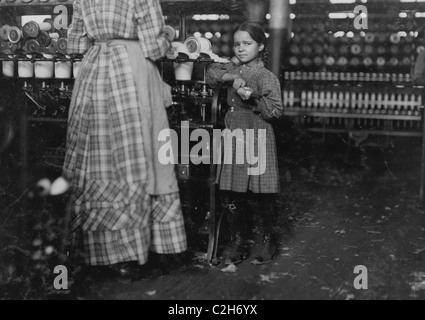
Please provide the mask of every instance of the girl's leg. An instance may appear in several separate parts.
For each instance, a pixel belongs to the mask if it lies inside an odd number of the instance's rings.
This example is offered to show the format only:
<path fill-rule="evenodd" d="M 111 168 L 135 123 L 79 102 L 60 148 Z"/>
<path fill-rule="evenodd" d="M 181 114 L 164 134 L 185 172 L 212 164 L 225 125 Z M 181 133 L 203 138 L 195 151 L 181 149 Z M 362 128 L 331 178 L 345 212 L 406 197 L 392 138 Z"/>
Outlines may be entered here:
<path fill-rule="evenodd" d="M 226 219 L 228 226 L 231 240 L 230 244 L 224 253 L 225 263 L 227 265 L 240 263 L 240 262 L 248 257 L 245 239 L 247 233 L 246 226 L 246 216 L 248 213 L 246 202 L 247 202 L 246 195 L 247 194 L 231 192 L 224 192 L 223 195 L 222 206 L 224 207 Z"/>
<path fill-rule="evenodd" d="M 276 197 L 275 195 L 265 194 L 260 194 L 256 196 L 257 200 L 257 210 L 255 219 L 256 223 L 255 230 L 255 245 L 252 263 L 255 264 L 262 264 L 271 262 L 276 255 L 278 251 L 277 239 L 278 239 Z"/>

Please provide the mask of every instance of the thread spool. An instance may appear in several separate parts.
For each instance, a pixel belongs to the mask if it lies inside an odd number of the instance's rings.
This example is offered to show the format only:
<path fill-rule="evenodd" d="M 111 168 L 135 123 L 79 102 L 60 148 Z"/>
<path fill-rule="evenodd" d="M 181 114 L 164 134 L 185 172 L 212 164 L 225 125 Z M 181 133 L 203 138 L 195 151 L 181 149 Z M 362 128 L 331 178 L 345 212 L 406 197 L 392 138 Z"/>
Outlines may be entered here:
<path fill-rule="evenodd" d="M 352 68 L 357 68 L 360 64 L 361 62 L 359 58 L 355 57 L 351 59 L 350 62 L 350 66 L 354 67 Z"/>
<path fill-rule="evenodd" d="M 72 64 L 69 56 L 67 56 L 66 59 L 60 60 L 55 63 L 55 77 L 59 79 L 70 79 L 71 77 Z"/>
<path fill-rule="evenodd" d="M 7 50 L 8 52 L 12 52 L 12 53 L 17 51 L 19 48 L 18 44 L 17 43 L 7 42 Z"/>
<path fill-rule="evenodd" d="M 34 63 L 31 61 L 32 55 L 26 55 L 26 58 L 23 60 L 19 60 L 18 63 L 18 76 L 21 78 L 30 78 L 34 77 Z"/>
<path fill-rule="evenodd" d="M 408 45 L 403 47 L 403 52 L 408 55 L 409 55 L 411 54 L 413 50 L 412 46 Z"/>
<path fill-rule="evenodd" d="M 372 44 L 375 40 L 375 35 L 372 33 L 367 33 L 365 36 L 365 42 L 369 44 Z"/>
<path fill-rule="evenodd" d="M 167 24 L 164 28 L 163 32 L 165 37 L 171 42 L 173 42 L 176 38 L 176 30 L 172 27 L 168 25 Z"/>
<path fill-rule="evenodd" d="M 335 65 L 335 58 L 330 56 L 326 58 L 326 62 L 325 62 L 327 66 L 331 67 Z"/>
<path fill-rule="evenodd" d="M 200 38 L 201 44 L 201 52 L 211 52 L 212 50 L 212 45 L 210 41 L 208 39 L 204 38 Z"/>
<path fill-rule="evenodd" d="M 378 42 L 382 43 L 386 43 L 387 41 L 388 35 L 385 33 L 380 33 L 379 35 L 378 33 L 377 40 Z"/>
<path fill-rule="evenodd" d="M 300 50 L 298 45 L 293 44 L 293 45 L 290 46 L 290 50 L 292 54 L 297 55 L 300 53 Z"/>
<path fill-rule="evenodd" d="M 317 57 L 314 57 L 313 61 L 315 66 L 319 67 L 323 66 L 324 62 L 323 58 L 319 56 L 315 56 Z"/>
<path fill-rule="evenodd" d="M 3 40 L 8 41 L 9 29 L 12 27 L 8 25 L 5 25 L 0 28 L 0 38 Z"/>
<path fill-rule="evenodd" d="M 73 63 L 73 77 L 76 78 L 77 78 L 79 74 L 82 61 L 80 60 L 75 60 Z"/>
<path fill-rule="evenodd" d="M 50 44 L 52 39 L 51 38 L 48 32 L 44 31 L 41 31 L 37 39 L 38 43 L 43 47 L 48 47 Z"/>
<path fill-rule="evenodd" d="M 365 54 L 368 55 L 369 55 L 373 54 L 374 50 L 373 46 L 371 45 L 366 45 L 364 49 L 365 50 Z"/>
<path fill-rule="evenodd" d="M 333 45 L 329 45 L 331 46 L 328 46 L 327 50 L 326 50 L 329 55 L 333 55 L 332 56 L 336 54 L 337 50 L 337 48 Z"/>
<path fill-rule="evenodd" d="M 184 43 L 186 47 L 190 53 L 199 53 L 201 50 L 201 44 L 198 38 L 194 37 L 191 37 L 187 39 L 186 40 Z"/>
<path fill-rule="evenodd" d="M 394 67 L 398 66 L 399 64 L 399 59 L 398 59 L 395 57 L 394 57 L 390 59 L 390 65 Z"/>
<path fill-rule="evenodd" d="M 312 59 L 307 57 L 303 57 L 301 60 L 302 67 L 303 66 L 307 68 L 311 67 L 313 63 Z"/>
<path fill-rule="evenodd" d="M 14 77 L 15 75 L 15 61 L 11 60 L 12 61 L 3 61 L 2 70 L 4 76 L 7 77 Z M 14 57 L 9 55 L 8 57 L 9 59 L 13 59 Z"/>
<path fill-rule="evenodd" d="M 357 44 L 361 42 L 362 41 L 362 37 L 358 34 L 355 34 L 353 38 L 354 43 L 358 43 Z"/>
<path fill-rule="evenodd" d="M 294 56 L 290 58 L 289 61 L 289 62 L 292 66 L 297 67 L 299 65 L 299 61 L 297 57 Z"/>
<path fill-rule="evenodd" d="M 67 52 L 67 46 L 68 44 L 67 39 L 63 38 L 61 38 L 57 40 L 57 44 L 56 45 L 57 51 L 63 54 L 66 54 Z"/>
<path fill-rule="evenodd" d="M 351 48 L 351 52 L 353 55 L 357 55 L 361 54 L 362 50 L 361 46 L 357 44 L 353 45 Z"/>
<path fill-rule="evenodd" d="M 212 46 L 210 41 L 206 38 L 188 37 L 184 43 L 184 44 L 191 54 L 192 53 L 208 52 L 212 50 Z"/>
<path fill-rule="evenodd" d="M 339 67 L 343 67 L 347 66 L 348 62 L 348 59 L 345 57 L 340 57 L 337 62 L 337 64 Z"/>
<path fill-rule="evenodd" d="M 37 40 L 31 39 L 33 40 L 28 40 L 25 42 L 24 49 L 27 52 L 34 52 L 32 53 L 40 52 L 40 45 Z"/>
<path fill-rule="evenodd" d="M 0 51 L 3 52 L 7 49 L 7 42 L 8 41 L 2 40 L 0 42 Z"/>
<path fill-rule="evenodd" d="M 381 57 L 378 57 L 377 60 L 377 65 L 378 67 L 382 67 L 385 66 L 386 62 L 385 58 Z"/>
<path fill-rule="evenodd" d="M 379 55 L 383 55 L 386 54 L 386 50 L 385 46 L 379 46 L 377 50 L 377 51 Z"/>
<path fill-rule="evenodd" d="M 194 66 L 194 62 L 186 62 L 184 63 L 174 63 L 175 79 L 178 81 L 189 81 L 192 79 L 192 75 Z"/>
<path fill-rule="evenodd" d="M 11 27 L 9 30 L 8 35 L 8 39 L 10 42 L 15 44 L 19 42 L 22 38 L 22 34 L 21 30 L 17 27 Z"/>
<path fill-rule="evenodd" d="M 57 41 L 56 39 L 52 39 L 50 44 L 49 45 L 46 49 L 47 52 L 51 53 L 55 53 L 57 50 Z"/>
<path fill-rule="evenodd" d="M 326 32 L 321 32 L 317 34 L 316 43 L 321 44 L 319 45 L 324 45 L 325 43 L 325 38 L 323 34 Z"/>
<path fill-rule="evenodd" d="M 363 63 L 365 67 L 369 67 L 373 65 L 373 61 L 372 58 L 368 57 L 366 57 L 363 59 Z"/>
<path fill-rule="evenodd" d="M 400 43 L 401 39 L 399 35 L 397 34 L 391 34 L 390 39 L 391 43 L 396 44 Z"/>
<path fill-rule="evenodd" d="M 344 45 L 342 45 L 341 47 L 340 45 L 339 52 L 341 55 L 347 55 L 349 51 L 348 47 Z"/>
<path fill-rule="evenodd" d="M 46 61 L 40 60 L 42 61 L 36 61 L 35 64 L 35 77 L 41 79 L 49 79 L 53 78 L 54 70 L 54 64 L 53 60 L 51 61 Z M 44 59 L 53 59 L 53 55 L 47 54 L 43 54 Z"/>
<path fill-rule="evenodd" d="M 40 26 L 34 21 L 30 21 L 23 26 L 22 31 L 25 38 L 27 38 L 34 39 L 38 37 L 40 32 Z"/>
<path fill-rule="evenodd" d="M 402 64 L 407 67 L 410 67 L 412 63 L 412 60 L 408 57 L 404 57 L 402 61 Z"/>
<path fill-rule="evenodd" d="M 304 45 L 303 44 L 302 49 L 303 54 L 308 55 L 310 55 L 312 52 L 312 47 L 311 49 L 310 45 Z"/>
<path fill-rule="evenodd" d="M 399 53 L 399 47 L 397 45 L 393 45 L 392 47 L 391 45 L 390 51 L 392 55 L 398 55 Z"/>
<path fill-rule="evenodd" d="M 299 44 L 301 42 L 301 38 L 299 34 L 296 33 L 292 38 L 292 43 L 297 44 Z"/>

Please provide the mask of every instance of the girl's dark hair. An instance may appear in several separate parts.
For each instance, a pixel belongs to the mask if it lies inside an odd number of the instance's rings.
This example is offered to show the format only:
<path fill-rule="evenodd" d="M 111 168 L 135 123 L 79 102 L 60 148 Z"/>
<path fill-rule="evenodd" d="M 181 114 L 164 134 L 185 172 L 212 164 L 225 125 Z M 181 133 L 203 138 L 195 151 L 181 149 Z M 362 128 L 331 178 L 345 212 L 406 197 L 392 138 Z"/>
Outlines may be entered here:
<path fill-rule="evenodd" d="M 267 68 L 268 61 L 269 51 L 268 53 L 267 43 L 268 41 L 265 30 L 258 24 L 253 22 L 246 22 L 242 24 L 235 30 L 235 34 L 238 31 L 243 31 L 248 32 L 252 39 L 258 43 L 264 45 L 264 50 L 260 53 L 261 58 Z"/>

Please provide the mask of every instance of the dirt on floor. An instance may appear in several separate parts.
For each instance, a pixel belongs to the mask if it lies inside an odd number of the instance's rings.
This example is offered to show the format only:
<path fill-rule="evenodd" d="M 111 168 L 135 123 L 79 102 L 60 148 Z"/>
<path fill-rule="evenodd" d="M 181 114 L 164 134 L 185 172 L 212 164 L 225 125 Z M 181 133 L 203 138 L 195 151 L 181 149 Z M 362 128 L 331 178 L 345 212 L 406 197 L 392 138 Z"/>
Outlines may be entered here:
<path fill-rule="evenodd" d="M 168 266 L 167 272 L 151 273 L 135 281 L 122 281 L 111 279 L 94 280 L 82 298 L 87 299 L 190 300 L 297 300 L 323 299 L 327 300 L 402 299 L 425 299 L 425 213 L 419 201 L 421 146 L 420 140 L 396 140 L 379 139 L 368 146 L 354 147 L 347 155 L 343 141 L 318 141 L 324 137 L 300 137 L 299 145 L 286 146 L 287 153 L 281 157 L 280 161 L 283 190 L 280 200 L 282 217 L 291 221 L 292 230 L 282 230 L 279 254 L 272 264 L 261 266 L 252 265 L 249 259 L 234 268 L 226 268 L 222 265 L 212 266 L 202 262 L 203 252 L 190 255 L 190 260 L 175 268 Z M 364 287 L 356 289 L 356 283 Z"/>
<path fill-rule="evenodd" d="M 146 268 L 146 273 L 133 280 L 123 280 L 104 274 L 90 277 L 81 288 L 60 296 L 53 294 L 53 298 L 90 299 L 184 300 L 364 300 L 368 299 L 381 300 L 425 299 L 425 211 L 419 200 L 421 165 L 421 140 L 411 138 L 383 138 L 369 139 L 361 145 L 347 149 L 347 140 L 342 136 L 318 136 L 295 133 L 289 136 L 286 131 L 284 136 L 278 137 L 282 190 L 279 200 L 281 224 L 290 221 L 290 228 L 281 228 L 279 254 L 271 264 L 260 266 L 252 266 L 249 259 L 233 268 L 226 268 L 223 264 L 211 265 L 205 262 L 204 242 L 194 243 L 196 239 L 190 238 L 190 250 L 181 257 L 170 259 L 153 256 Z M 225 235 L 220 245 L 219 256 L 226 246 Z"/>

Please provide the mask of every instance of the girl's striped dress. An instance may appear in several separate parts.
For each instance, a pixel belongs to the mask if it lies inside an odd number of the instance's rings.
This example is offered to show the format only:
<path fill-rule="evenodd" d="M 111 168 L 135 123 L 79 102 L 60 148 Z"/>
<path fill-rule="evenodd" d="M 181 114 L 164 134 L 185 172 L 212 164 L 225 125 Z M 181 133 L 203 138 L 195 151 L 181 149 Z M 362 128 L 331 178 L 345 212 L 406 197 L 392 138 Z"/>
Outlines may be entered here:
<path fill-rule="evenodd" d="M 217 181 L 221 190 L 240 192 L 266 193 L 271 194 L 280 192 L 280 182 L 275 135 L 272 125 L 264 119 L 279 118 L 283 113 L 283 108 L 280 83 L 276 76 L 265 68 L 262 61 L 257 60 L 247 64 L 212 64 L 207 73 L 207 82 L 215 88 L 222 80 L 224 73 L 240 74 L 247 84 L 256 94 L 256 99 L 251 99 L 247 101 L 243 101 L 232 86 L 228 90 L 228 97 L 227 101 L 230 108 L 226 115 L 225 122 L 227 129 L 234 133 L 240 128 L 244 134 L 244 148 L 237 147 L 238 142 L 234 138 L 232 148 L 227 147 L 223 149 L 223 162 L 219 167 Z M 257 167 L 254 161 L 248 161 L 249 157 L 259 157 L 263 157 L 265 165 L 265 170 L 259 170 L 257 175 L 248 174 L 248 169 Z M 254 130 L 254 142 L 248 138 L 248 129 Z M 266 132 L 264 139 L 259 139 L 258 132 L 262 129 Z M 264 150 L 265 154 L 257 155 L 257 150 Z M 232 154 L 226 156 L 226 148 Z M 232 162 L 224 160 L 231 157 Z M 245 158 L 245 162 L 239 160 Z"/>

